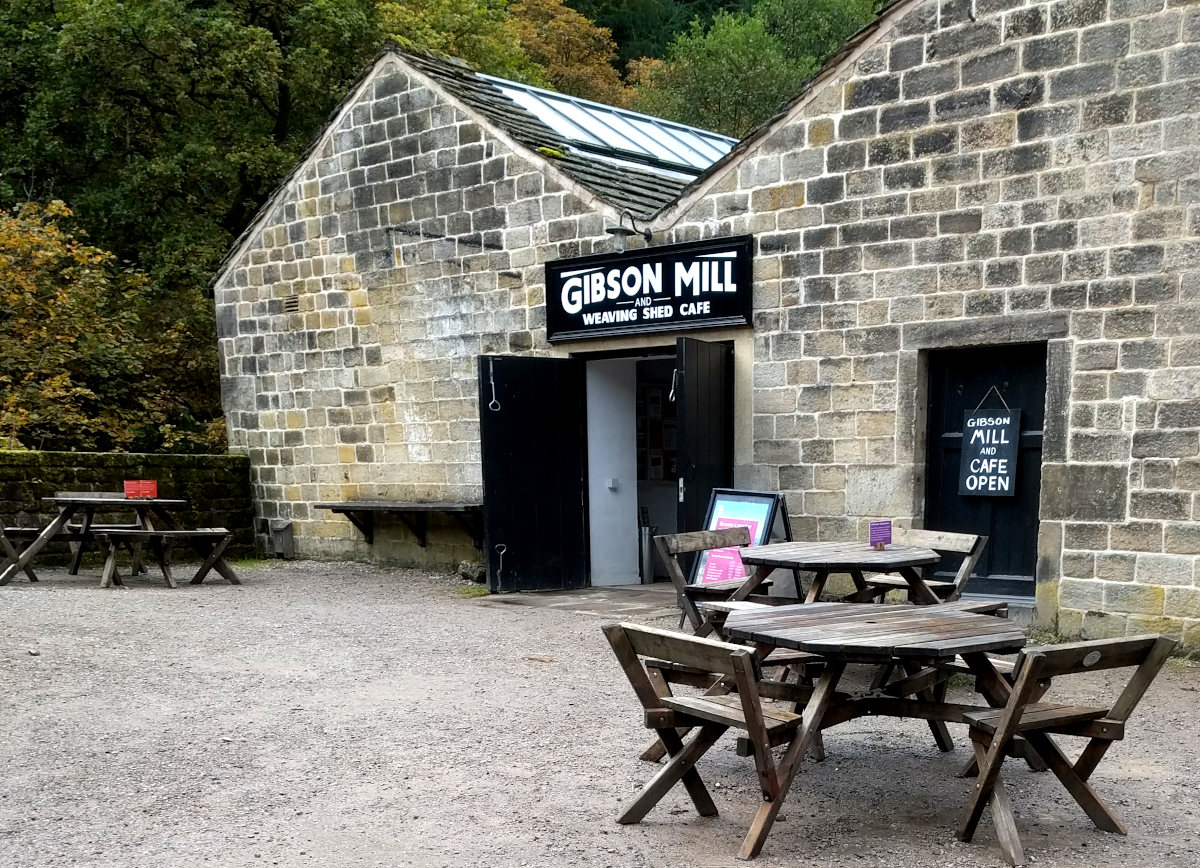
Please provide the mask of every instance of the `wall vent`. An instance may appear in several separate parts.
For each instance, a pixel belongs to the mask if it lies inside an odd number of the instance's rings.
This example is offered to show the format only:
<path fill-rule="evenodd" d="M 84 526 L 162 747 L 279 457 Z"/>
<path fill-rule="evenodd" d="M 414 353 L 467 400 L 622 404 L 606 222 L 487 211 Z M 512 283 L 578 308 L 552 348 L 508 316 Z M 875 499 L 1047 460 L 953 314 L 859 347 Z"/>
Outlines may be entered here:
<path fill-rule="evenodd" d="M 298 295 L 291 295 L 283 299 L 283 304 L 282 308 L 284 313 L 295 313 L 300 311 L 300 300 Z"/>

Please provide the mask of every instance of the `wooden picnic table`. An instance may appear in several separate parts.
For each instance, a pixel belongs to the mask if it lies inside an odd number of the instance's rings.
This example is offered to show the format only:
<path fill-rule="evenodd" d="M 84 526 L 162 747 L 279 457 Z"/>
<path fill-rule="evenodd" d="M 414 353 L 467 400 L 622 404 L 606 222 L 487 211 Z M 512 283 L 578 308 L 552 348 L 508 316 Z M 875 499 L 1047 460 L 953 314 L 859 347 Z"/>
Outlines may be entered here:
<path fill-rule="evenodd" d="M 132 498 L 119 493 L 97 492 L 77 492 L 44 497 L 43 501 L 58 508 L 58 513 L 15 559 L 8 552 L 0 578 L 0 585 L 8 584 L 18 573 L 24 570 L 44 547 L 56 537 L 78 543 L 69 571 L 72 576 L 78 573 L 85 545 L 99 534 L 125 534 L 140 537 L 159 531 L 166 531 L 188 542 L 206 562 L 212 557 L 209 567 L 233 583 L 241 584 L 235 572 L 223 559 L 220 551 L 213 555 L 215 543 L 210 539 L 215 535 L 186 530 L 173 515 L 171 510 L 188 505 L 186 500 L 160 497 Z M 117 526 L 98 526 L 95 521 L 96 513 L 132 511 L 136 517 L 136 523 Z M 70 529 L 68 523 L 80 514 L 82 520 L 77 527 Z M 112 576 L 106 564 L 106 579 L 111 584 Z"/>
<path fill-rule="evenodd" d="M 924 603 L 942 603 L 941 599 L 932 591 L 915 568 L 937 563 L 941 557 L 931 549 L 912 546 L 889 544 L 882 550 L 876 550 L 867 543 L 830 541 L 822 542 L 797 541 L 776 543 L 740 549 L 742 563 L 758 568 L 745 585 L 743 593 L 734 599 L 744 599 L 776 569 L 811 570 L 815 575 L 805 599 L 806 603 L 817 602 L 831 573 L 848 573 L 859 591 L 867 590 L 865 573 L 897 573 L 907 581 L 917 601 Z"/>
<path fill-rule="evenodd" d="M 820 603 L 754 608 L 733 607 L 724 624 L 725 635 L 757 645 L 819 654 L 827 663 L 804 708 L 802 723 L 795 731 L 777 768 L 779 794 L 771 801 L 763 801 L 739 854 L 744 859 L 758 855 L 808 747 L 822 729 L 862 716 L 881 715 L 926 719 L 937 736 L 947 722 L 963 722 L 963 715 L 1005 705 L 1011 689 L 986 652 L 1015 652 L 1026 644 L 1025 634 L 1007 619 L 979 613 L 980 603 L 959 601 L 935 606 L 889 605 L 870 606 L 853 603 Z M 971 668 L 986 707 L 945 702 L 944 685 L 951 672 L 949 665 L 960 658 Z M 856 694 L 838 693 L 838 685 L 847 664 L 868 663 L 883 671 L 899 668 L 900 676 L 886 683 L 874 682 L 870 690 Z M 993 798 L 993 811 L 1005 811 L 1008 806 Z"/>

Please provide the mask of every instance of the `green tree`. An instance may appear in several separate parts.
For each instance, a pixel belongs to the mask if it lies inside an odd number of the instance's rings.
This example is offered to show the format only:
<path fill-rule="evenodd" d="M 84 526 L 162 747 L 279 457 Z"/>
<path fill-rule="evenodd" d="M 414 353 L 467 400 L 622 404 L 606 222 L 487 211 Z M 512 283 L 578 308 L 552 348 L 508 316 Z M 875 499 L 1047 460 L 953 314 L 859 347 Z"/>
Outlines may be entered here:
<path fill-rule="evenodd" d="M 748 14 L 719 12 L 707 28 L 699 17 L 693 20 L 688 31 L 675 37 L 663 61 L 637 61 L 630 63 L 630 77 L 637 90 L 636 109 L 741 138 L 772 116 L 785 103 L 794 96 L 825 59 L 874 16 L 872 0 L 759 0 Z"/>
<path fill-rule="evenodd" d="M 645 71 L 635 106 L 639 111 L 741 138 L 773 114 L 784 101 L 796 93 L 802 82 L 813 72 L 814 64 L 794 62 L 786 56 L 778 41 L 768 33 L 762 20 L 751 15 L 719 13 L 708 30 L 696 19 L 688 32 L 675 38 L 665 63 Z"/>
<path fill-rule="evenodd" d="M 612 105 L 628 105 L 633 97 L 612 63 L 616 47 L 608 30 L 598 26 L 559 0 L 517 0 L 510 7 L 522 47 L 543 70 L 549 86 L 558 91 Z"/>
<path fill-rule="evenodd" d="M 14 208 L 23 200 L 66 199 L 92 242 L 149 275 L 145 304 L 137 308 L 136 334 L 159 345 L 159 363 L 172 373 L 180 416 L 161 419 L 162 437 L 140 440 L 145 447 L 170 448 L 177 431 L 205 426 L 220 415 L 212 305 L 202 291 L 230 245 L 303 152 L 311 138 L 382 41 L 374 0 L 140 0 L 136 4 L 105 0 L 13 0 L 0 6 L 0 207 Z"/>
<path fill-rule="evenodd" d="M 569 5 L 600 26 L 610 30 L 617 45 L 616 64 L 621 71 L 627 71 L 631 62 L 643 58 L 665 58 L 675 37 L 688 30 L 693 20 L 699 20 L 706 28 L 718 12 L 748 11 L 752 0 L 569 0 Z"/>
<path fill-rule="evenodd" d="M 780 44 L 786 56 L 797 62 L 819 64 L 835 52 L 853 35 L 874 17 L 875 0 L 758 0 L 752 12 L 763 21 L 766 29 Z"/>
<path fill-rule="evenodd" d="M 481 72 L 538 86 L 548 86 L 542 68 L 531 58 L 522 45 L 518 23 L 509 13 L 509 0 L 399 0 L 399 2 L 379 2 L 384 31 L 406 49 L 426 50 L 453 56 L 465 61 Z"/>

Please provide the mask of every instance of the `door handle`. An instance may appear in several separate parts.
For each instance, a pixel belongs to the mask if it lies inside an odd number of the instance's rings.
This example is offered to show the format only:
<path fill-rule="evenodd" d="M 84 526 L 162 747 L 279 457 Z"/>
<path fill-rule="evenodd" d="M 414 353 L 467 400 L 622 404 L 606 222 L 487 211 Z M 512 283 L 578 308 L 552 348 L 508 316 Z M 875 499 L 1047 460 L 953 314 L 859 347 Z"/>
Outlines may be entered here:
<path fill-rule="evenodd" d="M 681 474 L 678 478 L 678 503 L 685 503 L 685 482 L 683 477 Z"/>
<path fill-rule="evenodd" d="M 669 402 L 676 403 L 676 395 L 677 381 L 678 377 L 681 372 L 680 368 L 674 368 L 672 373 L 671 382 L 668 398 Z"/>

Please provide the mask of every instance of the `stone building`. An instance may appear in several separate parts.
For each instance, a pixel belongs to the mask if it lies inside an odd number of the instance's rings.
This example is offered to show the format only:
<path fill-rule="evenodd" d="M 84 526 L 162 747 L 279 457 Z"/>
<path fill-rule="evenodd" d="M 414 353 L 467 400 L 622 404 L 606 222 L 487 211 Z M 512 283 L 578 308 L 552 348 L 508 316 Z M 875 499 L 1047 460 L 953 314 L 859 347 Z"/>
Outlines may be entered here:
<path fill-rule="evenodd" d="M 637 507 L 670 530 L 676 483 L 694 509 L 714 483 L 785 492 L 796 538 L 859 538 L 871 518 L 990 534 L 975 591 L 1036 599 L 1039 619 L 1069 636 L 1161 631 L 1200 646 L 1200 7 L 1187 0 L 899 0 L 858 36 L 776 117 L 698 175 L 590 153 L 505 96 L 498 83 L 450 62 L 385 51 L 301 163 L 234 249 L 214 283 L 230 448 L 250 455 L 260 515 L 293 520 L 302 554 L 453 561 L 474 551 L 469 537 L 447 521 L 421 549 L 399 523 L 368 546 L 345 520 L 311 507 L 318 501 L 364 499 L 479 501 L 494 481 L 522 495 L 518 503 L 489 504 L 495 528 L 519 521 L 540 532 L 536 550 L 486 543 L 490 578 L 532 557 L 595 583 L 636 580 Z M 591 336 L 561 325 L 565 310 L 581 306 L 562 279 L 704 240 L 748 244 L 747 315 L 605 327 Z M 961 495 L 958 476 L 966 413 L 1020 413 L 1011 496 Z M 624 210 L 641 219 L 626 254 L 613 253 Z M 718 456 L 716 471 L 697 470 L 696 449 Z M 581 484 L 583 506 L 563 508 Z"/>

